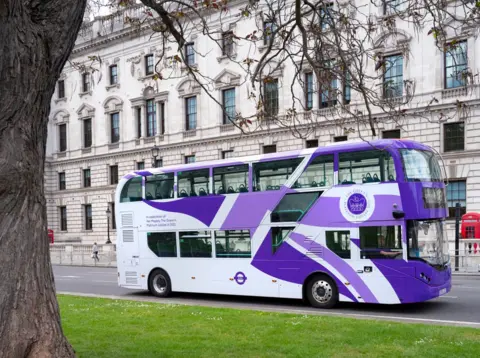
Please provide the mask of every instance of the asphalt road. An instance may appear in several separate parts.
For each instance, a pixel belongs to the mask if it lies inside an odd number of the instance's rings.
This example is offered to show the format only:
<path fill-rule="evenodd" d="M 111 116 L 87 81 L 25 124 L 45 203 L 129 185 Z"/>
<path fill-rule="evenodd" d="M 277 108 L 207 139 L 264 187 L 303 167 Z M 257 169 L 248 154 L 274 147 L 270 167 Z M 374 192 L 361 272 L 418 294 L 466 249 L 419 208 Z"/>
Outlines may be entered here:
<path fill-rule="evenodd" d="M 116 269 L 109 268 L 87 267 L 54 266 L 54 270 L 57 292 L 110 297 L 114 296 L 121 299 L 145 300 L 159 302 L 206 306 L 244 308 L 269 311 L 316 314 L 322 314 L 404 321 L 423 323 L 468 326 L 480 328 L 480 276 L 453 276 L 453 288 L 449 294 L 430 301 L 418 304 L 400 305 L 380 305 L 341 303 L 333 310 L 320 310 L 312 308 L 298 300 L 230 296 L 176 293 L 167 299 L 162 299 L 151 296 L 148 292 L 125 289 L 118 287 Z"/>

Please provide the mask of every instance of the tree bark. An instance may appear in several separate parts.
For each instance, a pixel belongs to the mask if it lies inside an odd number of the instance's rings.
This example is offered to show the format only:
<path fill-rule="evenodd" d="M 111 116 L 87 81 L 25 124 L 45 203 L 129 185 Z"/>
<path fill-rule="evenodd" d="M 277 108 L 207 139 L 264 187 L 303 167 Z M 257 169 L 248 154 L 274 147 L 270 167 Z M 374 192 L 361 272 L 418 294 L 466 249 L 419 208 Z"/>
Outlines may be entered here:
<path fill-rule="evenodd" d="M 44 167 L 48 119 L 51 98 L 61 71 L 72 50 L 82 21 L 86 0 L 0 0 L 0 357 L 10 358 L 23 357 L 71 357 L 75 355 L 62 330 L 50 258 L 47 231 L 46 208 L 44 193 Z"/>

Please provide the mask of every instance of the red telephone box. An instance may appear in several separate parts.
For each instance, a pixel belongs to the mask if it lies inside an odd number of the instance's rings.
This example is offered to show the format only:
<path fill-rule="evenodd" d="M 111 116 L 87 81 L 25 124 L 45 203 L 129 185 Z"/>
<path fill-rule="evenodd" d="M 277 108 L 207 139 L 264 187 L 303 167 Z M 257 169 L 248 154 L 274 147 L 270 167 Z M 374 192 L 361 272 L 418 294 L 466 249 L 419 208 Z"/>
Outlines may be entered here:
<path fill-rule="evenodd" d="M 461 221 L 461 235 L 463 239 L 469 239 L 480 238 L 480 213 L 471 212 L 463 215 Z"/>
<path fill-rule="evenodd" d="M 53 244 L 54 242 L 54 231 L 52 229 L 48 229 L 48 236 L 50 240 L 50 243 Z"/>

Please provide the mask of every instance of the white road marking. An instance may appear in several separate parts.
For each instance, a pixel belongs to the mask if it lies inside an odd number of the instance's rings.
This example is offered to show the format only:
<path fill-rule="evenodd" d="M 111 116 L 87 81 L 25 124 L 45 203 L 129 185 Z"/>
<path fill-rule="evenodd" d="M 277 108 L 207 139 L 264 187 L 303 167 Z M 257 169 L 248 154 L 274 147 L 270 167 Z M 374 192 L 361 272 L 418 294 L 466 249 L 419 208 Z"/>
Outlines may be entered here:
<path fill-rule="evenodd" d="M 213 302 L 195 301 L 191 300 L 187 301 L 179 299 L 162 299 L 161 301 L 152 297 L 138 297 L 126 296 L 108 295 L 90 294 L 74 292 L 67 292 L 57 292 L 57 294 L 111 299 L 135 301 L 143 301 L 161 304 L 174 304 L 187 306 L 187 305 L 228 308 L 237 309 L 246 309 L 258 311 L 277 312 L 295 314 L 315 315 L 336 316 L 366 319 L 386 320 L 410 323 L 430 323 L 440 325 L 464 326 L 469 327 L 480 328 L 480 322 L 443 320 L 423 318 L 382 315 L 368 314 L 360 314 L 344 312 L 334 312 L 326 310 L 308 310 L 292 308 L 288 309 L 273 307 L 259 306 L 240 304 L 230 304 L 223 302 Z"/>
<path fill-rule="evenodd" d="M 454 299 L 458 299 L 458 296 L 441 296 L 437 298 L 445 298 Z"/>

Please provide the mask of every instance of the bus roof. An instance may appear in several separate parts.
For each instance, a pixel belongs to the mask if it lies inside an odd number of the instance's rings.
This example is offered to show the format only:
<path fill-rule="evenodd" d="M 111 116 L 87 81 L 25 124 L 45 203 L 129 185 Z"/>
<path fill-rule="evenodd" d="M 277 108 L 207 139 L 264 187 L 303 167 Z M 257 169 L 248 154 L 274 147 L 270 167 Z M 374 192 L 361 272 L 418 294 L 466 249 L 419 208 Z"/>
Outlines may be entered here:
<path fill-rule="evenodd" d="M 398 149 L 406 148 L 409 149 L 432 150 L 429 146 L 411 140 L 399 139 L 382 139 L 369 141 L 361 140 L 334 143 L 321 147 L 312 148 L 290 151 L 231 158 L 185 164 L 166 166 L 159 168 L 152 168 L 144 170 L 140 170 L 134 171 L 124 176 L 125 179 L 129 179 L 135 176 L 149 176 L 154 174 L 169 173 L 184 170 L 188 170 L 203 169 L 218 165 L 224 166 L 246 164 L 251 162 L 255 162 L 276 159 L 289 159 L 309 155 L 314 153 L 323 154 L 331 154 L 337 152 L 355 150 L 366 150 L 374 148 L 380 149 L 384 149 L 388 147 Z"/>

